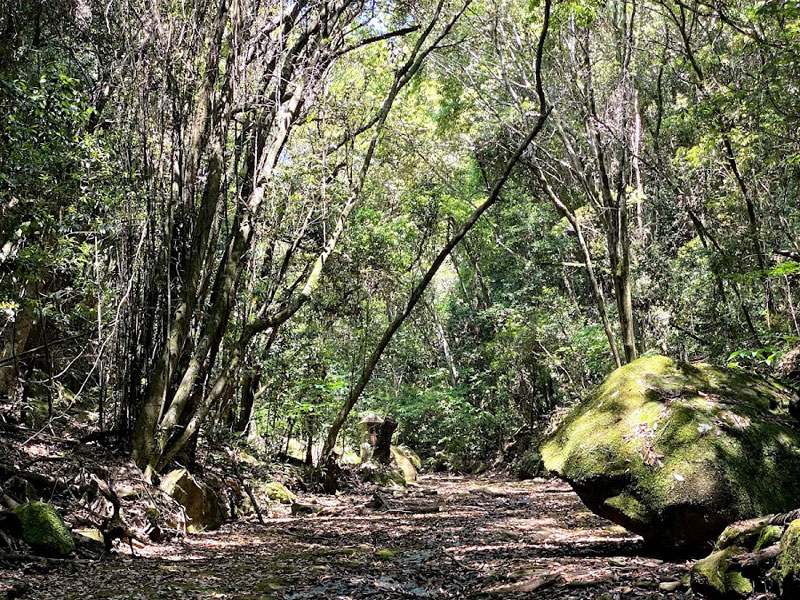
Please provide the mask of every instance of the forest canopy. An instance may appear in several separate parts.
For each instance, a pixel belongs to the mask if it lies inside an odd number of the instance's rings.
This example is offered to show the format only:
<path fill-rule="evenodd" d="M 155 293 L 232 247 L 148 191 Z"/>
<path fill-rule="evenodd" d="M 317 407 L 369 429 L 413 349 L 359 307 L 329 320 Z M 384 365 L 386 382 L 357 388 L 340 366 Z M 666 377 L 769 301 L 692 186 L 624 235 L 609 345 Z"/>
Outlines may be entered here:
<path fill-rule="evenodd" d="M 0 392 L 11 415 L 39 423 L 78 403 L 98 412 L 97 431 L 112 434 L 141 467 L 160 472 L 232 441 L 317 462 L 358 449 L 360 416 L 372 411 L 398 420 L 398 437 L 432 466 L 469 471 L 501 456 L 520 429 L 534 430 L 621 365 L 654 354 L 770 373 L 798 342 L 800 114 L 800 4 L 794 1 L 570 0 L 305 1 L 203 0 L 187 3 L 126 1 L 61 3 L 20 0 L 4 3 L 0 15 Z"/>

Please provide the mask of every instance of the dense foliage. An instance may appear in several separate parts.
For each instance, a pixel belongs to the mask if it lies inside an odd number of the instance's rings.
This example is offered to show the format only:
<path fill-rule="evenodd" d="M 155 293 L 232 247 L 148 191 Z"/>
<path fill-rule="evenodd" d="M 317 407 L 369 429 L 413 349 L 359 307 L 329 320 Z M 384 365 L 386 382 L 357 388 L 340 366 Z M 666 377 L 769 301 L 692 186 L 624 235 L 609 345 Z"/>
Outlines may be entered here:
<path fill-rule="evenodd" d="M 513 437 L 584 393 L 615 366 L 650 352 L 768 371 L 798 342 L 800 190 L 800 3 L 789 1 L 562 0 L 554 3 L 507 0 L 299 3 L 205 0 L 182 6 L 130 0 L 106 5 L 20 2 L 5 8 L 0 56 L 0 391 L 16 415 L 44 397 L 51 405 L 79 401 L 100 408 L 100 428 L 117 432 L 141 465 L 163 470 L 174 458 L 191 459 L 199 442 L 237 437 L 275 452 L 293 450 L 290 437 L 314 460 L 337 413 L 345 419 L 339 442 L 349 452 L 358 446 L 357 417 L 369 411 L 396 416 L 401 439 L 435 466 L 467 470 L 500 455 Z M 487 200 L 491 204 L 438 267 L 435 259 Z"/>

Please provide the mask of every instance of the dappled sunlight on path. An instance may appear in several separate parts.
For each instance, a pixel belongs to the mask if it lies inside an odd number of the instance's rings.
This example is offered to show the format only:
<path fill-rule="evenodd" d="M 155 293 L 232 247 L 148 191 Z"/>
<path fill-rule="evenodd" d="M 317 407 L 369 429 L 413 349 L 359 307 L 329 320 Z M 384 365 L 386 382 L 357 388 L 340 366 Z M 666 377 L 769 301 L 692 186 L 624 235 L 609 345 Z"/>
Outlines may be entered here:
<path fill-rule="evenodd" d="M 511 482 L 437 475 L 423 477 L 420 482 L 428 491 L 424 501 L 440 505 L 440 512 L 422 514 L 410 512 L 373 512 L 363 507 L 369 497 L 358 495 L 317 498 L 324 509 L 322 516 L 291 518 L 283 507 L 264 525 L 242 522 L 177 542 L 138 549 L 136 558 L 125 555 L 108 561 L 63 565 L 48 573 L 25 575 L 32 585 L 31 598 L 97 599 L 138 599 L 165 598 L 279 600 L 385 598 L 472 598 L 496 596 L 568 599 L 597 598 L 689 598 L 692 594 L 676 583 L 686 574 L 688 565 L 639 556 L 641 539 L 587 511 L 567 485 L 557 481 Z"/>

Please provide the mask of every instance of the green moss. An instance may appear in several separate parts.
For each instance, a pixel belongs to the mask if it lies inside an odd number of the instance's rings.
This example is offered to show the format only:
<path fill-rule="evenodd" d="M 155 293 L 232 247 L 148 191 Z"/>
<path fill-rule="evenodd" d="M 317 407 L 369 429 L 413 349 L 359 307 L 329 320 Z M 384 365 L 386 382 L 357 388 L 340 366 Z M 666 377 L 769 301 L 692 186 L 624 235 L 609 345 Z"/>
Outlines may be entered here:
<path fill-rule="evenodd" d="M 693 589 L 701 594 L 712 595 L 716 593 L 720 595 L 724 594 L 724 583 L 723 576 L 725 568 L 727 568 L 727 562 L 725 561 L 726 551 L 714 551 L 707 557 L 699 561 L 692 567 L 691 574 L 691 584 Z"/>
<path fill-rule="evenodd" d="M 398 485 L 404 486 L 406 483 L 406 479 L 402 471 L 393 469 L 391 469 L 386 473 L 390 481 Z"/>
<path fill-rule="evenodd" d="M 753 590 L 752 582 L 746 578 L 738 571 L 729 570 L 728 560 L 734 556 L 746 552 L 740 547 L 730 547 L 723 550 L 714 551 L 707 557 L 697 562 L 692 568 L 690 576 L 691 586 L 694 591 L 707 597 L 714 599 L 742 598 L 748 596 Z"/>
<path fill-rule="evenodd" d="M 381 486 L 390 486 L 394 484 L 401 486 L 405 486 L 407 481 L 401 469 L 394 467 L 385 467 L 374 462 L 370 461 L 361 465 L 360 470 L 362 480 Z"/>
<path fill-rule="evenodd" d="M 515 465 L 518 479 L 529 479 L 547 475 L 547 471 L 542 460 L 541 455 L 535 448 L 529 448 L 524 452 Z"/>
<path fill-rule="evenodd" d="M 282 579 L 276 576 L 272 576 L 261 580 L 254 587 L 255 591 L 262 593 L 279 591 L 286 588 L 286 585 Z"/>
<path fill-rule="evenodd" d="M 69 555 L 74 549 L 74 540 L 71 533 L 64 522 L 54 508 L 48 504 L 36 501 L 19 505 L 14 511 L 20 521 L 24 540 L 37 552 L 45 555 L 61 557 Z"/>
<path fill-rule="evenodd" d="M 395 557 L 398 551 L 390 549 L 381 549 L 374 553 L 375 557 L 381 560 L 389 560 Z"/>
<path fill-rule="evenodd" d="M 32 385 L 29 391 L 30 395 L 27 400 L 27 404 L 23 410 L 23 419 L 25 423 L 31 426 L 38 426 L 45 422 L 49 417 L 49 405 L 47 399 L 48 394 L 47 390 L 39 385 Z"/>
<path fill-rule="evenodd" d="M 647 518 L 645 507 L 637 500 L 625 494 L 621 494 L 605 500 L 605 504 L 610 508 L 618 510 L 621 514 L 630 519 L 638 520 Z"/>
<path fill-rule="evenodd" d="M 747 521 L 740 521 L 727 526 L 720 535 L 715 544 L 715 549 L 724 549 L 731 546 L 737 546 L 749 549 L 752 549 L 761 535 L 764 528 L 769 525 L 769 517 Z"/>
<path fill-rule="evenodd" d="M 725 523 L 760 515 L 791 510 L 800 494 L 800 480 L 792 475 L 800 469 L 800 433 L 783 424 L 785 399 L 781 390 L 757 378 L 704 365 L 691 365 L 660 356 L 645 357 L 616 370 L 583 402 L 573 409 L 559 428 L 540 448 L 545 467 L 570 481 L 590 507 L 604 515 L 603 508 L 644 521 L 638 533 L 676 513 L 678 506 L 712 518 L 707 528 L 712 540 Z"/>
<path fill-rule="evenodd" d="M 790 522 L 780 541 L 779 552 L 774 571 L 774 578 L 780 589 L 784 591 L 789 590 L 796 590 L 800 589 L 800 519 Z"/>
<path fill-rule="evenodd" d="M 322 547 L 313 547 L 305 550 L 295 549 L 290 552 L 281 552 L 276 555 L 275 560 L 279 563 L 285 562 L 291 565 L 293 562 L 311 561 L 313 562 L 321 558 L 340 556 L 345 557 L 362 556 L 373 551 L 373 547 L 368 544 L 360 544 L 356 546 L 330 547 L 326 546 Z"/>
<path fill-rule="evenodd" d="M 784 531 L 784 527 L 774 525 L 770 525 L 763 528 L 758 539 L 753 548 L 753 551 L 758 551 L 768 547 L 780 541 Z"/>
<path fill-rule="evenodd" d="M 276 481 L 272 481 L 264 485 L 261 490 L 270 500 L 277 501 L 283 504 L 290 504 L 296 500 L 296 496 L 281 483 Z"/>
<path fill-rule="evenodd" d="M 725 586 L 728 591 L 728 596 L 739 597 L 748 597 L 753 591 L 753 585 L 751 581 L 745 577 L 740 572 L 730 571 L 725 574 Z"/>

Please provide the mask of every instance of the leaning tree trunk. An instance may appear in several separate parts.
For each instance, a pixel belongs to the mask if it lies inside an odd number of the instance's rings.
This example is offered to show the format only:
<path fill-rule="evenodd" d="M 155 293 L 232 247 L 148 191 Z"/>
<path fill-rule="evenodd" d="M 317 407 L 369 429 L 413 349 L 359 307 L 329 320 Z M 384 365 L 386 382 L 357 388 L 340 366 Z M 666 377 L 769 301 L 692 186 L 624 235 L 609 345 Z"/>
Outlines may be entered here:
<path fill-rule="evenodd" d="M 456 231 L 437 255 L 424 275 L 415 286 L 404 309 L 389 324 L 365 365 L 360 376 L 334 418 L 323 446 L 321 460 L 326 459 L 334 449 L 338 435 L 347 418 L 366 387 L 381 357 L 395 334 L 412 312 L 440 267 L 453 250 L 472 229 L 481 217 L 499 198 L 502 190 L 512 171 L 524 153 L 542 129 L 552 110 L 547 104 L 541 77 L 543 52 L 543 48 L 549 26 L 551 4 L 551 0 L 545 0 L 543 24 L 537 48 L 536 67 L 536 87 L 539 100 L 539 115 L 534 126 L 505 164 L 500 176 L 493 185 L 486 200 L 474 210 L 461 227 Z"/>
<path fill-rule="evenodd" d="M 605 298 L 595 270 L 589 244 L 585 238 L 579 219 L 562 201 L 550 185 L 541 169 L 538 165 L 532 165 L 532 170 L 539 184 L 543 189 L 559 214 L 566 218 L 574 231 L 579 248 L 583 256 L 583 262 L 601 322 L 602 322 L 612 356 L 617 368 L 622 365 L 615 335 L 608 317 Z"/>

